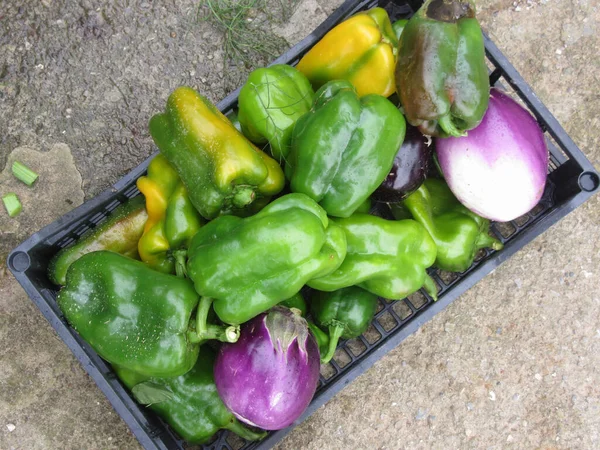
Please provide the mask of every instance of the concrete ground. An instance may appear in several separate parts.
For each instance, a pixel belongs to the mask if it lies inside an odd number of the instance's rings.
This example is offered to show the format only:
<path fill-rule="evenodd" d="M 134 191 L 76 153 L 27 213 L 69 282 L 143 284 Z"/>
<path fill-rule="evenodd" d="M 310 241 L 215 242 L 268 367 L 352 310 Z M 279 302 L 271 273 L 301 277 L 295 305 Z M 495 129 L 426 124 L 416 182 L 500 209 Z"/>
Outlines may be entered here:
<path fill-rule="evenodd" d="M 496 270 L 362 375 L 287 437 L 279 449 L 368 448 L 451 449 L 600 449 L 600 199 L 597 195 Z M 0 192 L 14 190 L 24 199 L 24 213 L 13 221 L 0 211 L 0 259 L 22 239 L 99 192 L 149 155 L 153 149 L 146 127 L 151 114 L 161 109 L 169 92 L 180 84 L 192 84 L 215 102 L 225 95 L 222 40 L 207 23 L 197 20 L 196 0 L 172 2 L 89 1 L 63 2 L 55 0 L 29 1 L 3 0 L 0 12 L 0 170 Z M 134 437 L 4 266 L 0 266 L 0 449 L 119 449 L 140 448 Z M 484 27 L 596 167 L 600 165 L 600 4 L 595 0 L 479 0 L 479 15 Z M 325 18 L 340 1 L 303 0 L 289 23 L 273 27 L 279 35 L 294 43 Z M 10 180 L 8 163 L 17 157 L 42 173 L 39 183 L 31 191 Z"/>

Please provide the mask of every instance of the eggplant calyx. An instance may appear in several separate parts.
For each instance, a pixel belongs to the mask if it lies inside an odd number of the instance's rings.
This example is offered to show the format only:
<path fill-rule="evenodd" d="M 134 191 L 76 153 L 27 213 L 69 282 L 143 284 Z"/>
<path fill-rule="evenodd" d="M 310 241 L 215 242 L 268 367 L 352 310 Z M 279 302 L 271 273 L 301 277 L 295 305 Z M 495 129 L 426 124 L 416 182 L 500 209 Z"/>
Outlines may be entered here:
<path fill-rule="evenodd" d="M 275 306 L 267 314 L 264 320 L 265 326 L 270 336 L 271 342 L 275 350 L 281 352 L 285 355 L 295 340 L 300 351 L 306 358 L 308 355 L 306 345 L 309 336 L 307 323 L 301 316 L 288 308 Z"/>
<path fill-rule="evenodd" d="M 302 311 L 300 309 L 293 307 L 291 307 L 290 310 L 291 311 L 296 315 L 298 316 L 302 316 Z"/>

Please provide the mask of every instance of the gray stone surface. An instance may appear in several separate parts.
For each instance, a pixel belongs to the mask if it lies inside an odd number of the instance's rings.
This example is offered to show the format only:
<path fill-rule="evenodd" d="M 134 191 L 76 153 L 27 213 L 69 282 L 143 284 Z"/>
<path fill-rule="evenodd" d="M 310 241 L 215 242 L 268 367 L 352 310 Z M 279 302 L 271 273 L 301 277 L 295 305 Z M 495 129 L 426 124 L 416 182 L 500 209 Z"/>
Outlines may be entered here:
<path fill-rule="evenodd" d="M 314 29 L 328 17 L 329 11 L 324 10 L 316 0 L 304 0 L 299 3 L 289 22 L 274 27 L 274 32 L 286 39 L 289 43 L 294 43 L 299 41 L 307 35 L 309 31 Z M 340 2 L 329 2 L 335 4 Z"/>
<path fill-rule="evenodd" d="M 102 393 L 47 322 L 16 281 L 7 273 L 5 268 L 0 268 L 0 339 L 0 449 L 24 449 L 114 449 L 139 448 L 138 443 Z"/>
<path fill-rule="evenodd" d="M 198 2 L 191 0 L 157 3 L 122 0 L 107 2 L 81 0 L 65 2 L 52 0 L 32 1 L 6 0 L 2 2 L 0 41 L 0 139 L 0 166 L 4 165 L 7 152 L 20 145 L 46 149 L 56 142 L 65 142 L 70 146 L 77 166 L 82 175 L 87 198 L 95 195 L 125 174 L 154 150 L 146 127 L 151 114 L 163 107 L 169 93 L 177 86 L 187 84 L 201 90 L 213 101 L 217 101 L 225 95 L 222 85 L 223 68 L 221 39 L 208 24 L 198 18 Z"/>
<path fill-rule="evenodd" d="M 518 253 L 351 384 L 280 443 L 279 449 L 365 448 L 410 449 L 479 448 L 593 449 L 600 447 L 600 296 L 597 289 L 600 284 L 600 199 L 598 195 Z M 75 2 L 5 2 L 0 13 L 0 169 L 16 147 L 25 146 L 45 153 L 57 142 L 69 145 L 80 180 L 63 150 L 61 178 L 47 189 L 63 189 L 74 196 L 49 195 L 59 201 L 71 198 L 74 207 L 81 199 L 81 188 L 89 199 L 141 161 L 153 149 L 145 126 L 150 115 L 162 107 L 169 91 L 179 84 L 192 84 L 215 102 L 224 95 L 221 40 L 206 23 L 196 20 L 197 3 L 191 1 L 163 3 L 112 1 L 105 5 L 82 0 Z M 0 268 L 0 448 L 139 448 L 133 436 L 5 268 Z M 479 0 L 479 11 L 484 27 L 595 165 L 600 168 L 600 57 L 600 12 L 598 2 L 578 0 Z M 27 209 L 38 194 L 24 202 L 25 210 L 37 215 L 17 218 L 18 234 L 5 233 L 6 221 L 1 218 L 3 251 L 15 245 L 22 234 L 31 233 L 72 207 Z M 288 26 L 276 30 L 291 40 L 298 39 L 333 9 L 334 2 L 304 0 Z"/>
<path fill-rule="evenodd" d="M 8 154 L 6 167 L 0 175 L 0 195 L 9 191 L 16 192 L 23 205 L 22 213 L 11 220 L 2 208 L 0 215 L 0 449 L 109 448 L 135 447 L 137 443 L 124 424 L 69 350 L 61 341 L 17 282 L 8 272 L 5 262 L 7 252 L 19 242 L 83 202 L 82 178 L 75 165 L 69 147 L 59 142 L 45 152 L 21 146 Z M 39 178 L 31 188 L 12 177 L 11 166 L 15 159 L 23 162 L 39 174 Z"/>
<path fill-rule="evenodd" d="M 72 155 L 68 146 L 64 144 L 55 144 L 49 151 L 44 153 L 27 147 L 19 147 L 12 151 L 8 157 L 5 168 L 0 174 L 0 193 L 15 192 L 23 206 L 22 212 L 15 218 L 10 218 L 4 209 L 0 215 L 0 255 L 6 255 L 16 242 L 20 242 L 36 231 L 83 202 L 82 178 L 74 164 Z M 14 161 L 19 161 L 36 172 L 39 176 L 33 185 L 29 187 L 14 177 L 11 169 Z"/>

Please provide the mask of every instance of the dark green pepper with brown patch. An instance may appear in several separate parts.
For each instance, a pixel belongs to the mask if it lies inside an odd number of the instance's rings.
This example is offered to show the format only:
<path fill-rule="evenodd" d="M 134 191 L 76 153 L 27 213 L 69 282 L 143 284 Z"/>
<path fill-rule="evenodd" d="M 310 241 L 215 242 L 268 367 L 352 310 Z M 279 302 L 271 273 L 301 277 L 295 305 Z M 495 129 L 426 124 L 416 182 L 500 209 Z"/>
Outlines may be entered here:
<path fill-rule="evenodd" d="M 468 130 L 475 128 L 481 121 L 487 109 L 490 93 L 490 86 L 485 56 L 484 38 L 475 13 L 474 0 L 427 0 L 400 31 L 398 61 L 395 74 L 397 91 L 407 120 L 411 125 L 419 127 L 423 134 L 443 137 L 450 136 L 464 136 Z"/>

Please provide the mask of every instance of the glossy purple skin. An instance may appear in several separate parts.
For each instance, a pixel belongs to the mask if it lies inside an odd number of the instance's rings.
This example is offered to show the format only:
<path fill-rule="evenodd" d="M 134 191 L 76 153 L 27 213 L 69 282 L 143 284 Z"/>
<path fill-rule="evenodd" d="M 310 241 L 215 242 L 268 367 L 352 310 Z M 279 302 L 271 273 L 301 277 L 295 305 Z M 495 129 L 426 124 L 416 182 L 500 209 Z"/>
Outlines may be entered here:
<path fill-rule="evenodd" d="M 496 89 L 492 89 L 488 109 L 480 125 L 469 132 L 467 137 L 436 138 L 436 152 L 440 167 L 447 182 L 454 195 L 470 210 L 488 219 L 503 222 L 513 220 L 528 212 L 537 204 L 542 196 L 546 182 L 549 156 L 542 130 L 532 115 L 509 96 Z"/>
<path fill-rule="evenodd" d="M 378 202 L 396 203 L 401 201 L 417 189 L 418 189 L 425 179 L 428 171 L 432 152 L 431 147 L 427 145 L 427 139 L 421 133 L 418 128 L 407 125 L 406 135 L 401 147 L 398 151 L 395 157 L 392 169 L 386 178 L 373 194 L 373 198 Z"/>
<path fill-rule="evenodd" d="M 218 354 L 214 369 L 215 380 L 218 393 L 229 410 L 240 420 L 250 425 L 267 430 L 278 430 L 289 426 L 302 414 L 309 404 L 316 390 L 319 378 L 320 356 L 317 344 L 311 332 L 306 334 L 304 345 L 299 345 L 297 336 L 292 339 L 286 352 L 276 339 L 274 343 L 266 323 L 267 314 L 263 313 L 250 321 L 242 325 L 240 337 L 236 343 L 222 345 Z M 301 319 L 303 327 L 307 327 L 305 320 L 298 317 L 286 320 Z"/>

